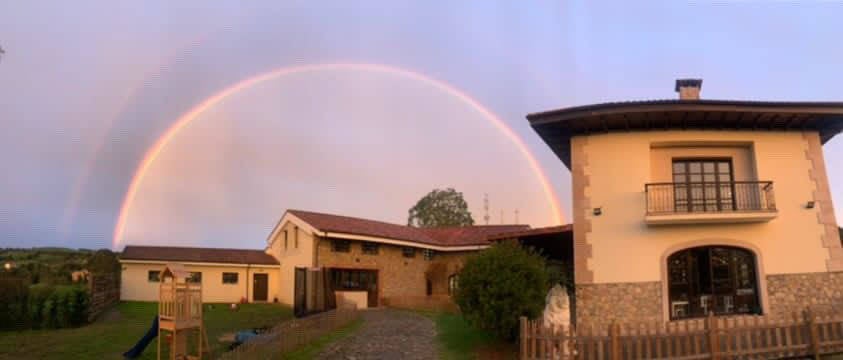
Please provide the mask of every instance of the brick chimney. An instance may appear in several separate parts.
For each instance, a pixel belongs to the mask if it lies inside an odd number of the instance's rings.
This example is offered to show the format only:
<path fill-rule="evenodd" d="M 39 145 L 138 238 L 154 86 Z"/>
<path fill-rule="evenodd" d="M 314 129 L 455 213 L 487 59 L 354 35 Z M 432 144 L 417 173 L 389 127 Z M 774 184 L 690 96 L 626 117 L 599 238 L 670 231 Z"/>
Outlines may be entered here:
<path fill-rule="evenodd" d="M 676 79 L 675 91 L 679 93 L 679 100 L 699 100 L 702 82 L 702 79 Z"/>

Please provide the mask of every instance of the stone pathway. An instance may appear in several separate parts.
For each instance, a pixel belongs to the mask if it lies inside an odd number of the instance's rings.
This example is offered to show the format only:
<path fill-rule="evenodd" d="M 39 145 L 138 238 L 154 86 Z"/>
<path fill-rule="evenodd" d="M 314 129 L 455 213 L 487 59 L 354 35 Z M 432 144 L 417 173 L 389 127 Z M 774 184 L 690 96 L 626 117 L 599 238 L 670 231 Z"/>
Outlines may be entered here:
<path fill-rule="evenodd" d="M 434 322 L 430 319 L 412 312 L 388 309 L 370 309 L 362 312 L 363 325 L 352 335 L 327 346 L 315 359 L 348 360 L 403 359 L 436 359 L 438 350 L 435 340 L 436 332 Z"/>

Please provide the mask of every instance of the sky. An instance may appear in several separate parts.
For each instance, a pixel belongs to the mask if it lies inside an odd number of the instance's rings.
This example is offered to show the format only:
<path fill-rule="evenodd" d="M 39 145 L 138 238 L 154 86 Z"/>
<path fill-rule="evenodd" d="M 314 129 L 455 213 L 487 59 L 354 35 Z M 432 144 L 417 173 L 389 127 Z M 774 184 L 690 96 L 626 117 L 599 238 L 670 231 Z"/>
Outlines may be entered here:
<path fill-rule="evenodd" d="M 841 19 L 843 5 L 828 3 L 795 4 L 752 2 L 709 4 L 538 1 L 527 4 L 509 1 L 421 2 L 256 1 L 252 2 L 153 1 L 138 3 L 90 1 L 64 2 L 0 2 L 0 45 L 6 52 L 0 60 L 0 164 L 0 247 L 61 246 L 77 248 L 122 248 L 124 243 L 259 248 L 285 209 L 297 208 L 405 223 L 409 207 L 433 188 L 453 187 L 464 194 L 476 222 L 484 224 L 483 194 L 489 194 L 489 224 L 515 221 L 541 227 L 570 221 L 570 173 L 526 123 L 526 113 L 606 101 L 674 98 L 673 81 L 681 77 L 703 77 L 702 98 L 719 99 L 841 101 L 843 55 Z M 843 140 L 837 138 L 824 145 L 834 201 L 843 205 Z"/>

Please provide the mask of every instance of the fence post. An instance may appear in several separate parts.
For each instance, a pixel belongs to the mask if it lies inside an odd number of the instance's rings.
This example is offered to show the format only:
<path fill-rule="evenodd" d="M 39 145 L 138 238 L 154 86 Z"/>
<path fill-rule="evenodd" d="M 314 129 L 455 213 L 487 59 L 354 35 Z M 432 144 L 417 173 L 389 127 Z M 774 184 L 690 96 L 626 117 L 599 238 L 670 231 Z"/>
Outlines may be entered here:
<path fill-rule="evenodd" d="M 610 359 L 615 360 L 619 360 L 622 358 L 620 342 L 620 326 L 614 319 L 609 327 L 610 345 Z"/>
<path fill-rule="evenodd" d="M 708 334 L 709 339 L 710 351 L 710 356 L 712 360 L 718 360 L 719 358 L 720 347 L 719 345 L 718 322 L 716 318 L 714 317 L 713 312 L 709 312 L 705 323 Z"/>
<path fill-rule="evenodd" d="M 803 313 L 804 318 L 808 331 L 812 355 L 815 360 L 820 360 L 820 355 L 819 338 L 817 325 L 815 321 L 815 317 L 813 313 L 808 307 Z"/>
<path fill-rule="evenodd" d="M 520 328 L 520 334 L 519 338 L 520 346 L 520 354 L 519 359 L 527 359 L 527 344 L 525 340 L 526 338 L 527 323 L 527 319 L 524 315 L 519 318 Z"/>

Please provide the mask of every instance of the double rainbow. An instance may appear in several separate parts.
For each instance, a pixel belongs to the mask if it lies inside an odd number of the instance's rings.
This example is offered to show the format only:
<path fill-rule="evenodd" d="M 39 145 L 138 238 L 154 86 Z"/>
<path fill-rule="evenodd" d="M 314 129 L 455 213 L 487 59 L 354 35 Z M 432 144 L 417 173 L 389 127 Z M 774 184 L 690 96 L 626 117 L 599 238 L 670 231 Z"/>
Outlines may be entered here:
<path fill-rule="evenodd" d="M 418 81 L 429 85 L 466 103 L 488 120 L 517 146 L 540 181 L 553 213 L 554 220 L 557 224 L 563 221 L 559 203 L 547 176 L 532 153 L 516 132 L 487 108 L 467 94 L 444 82 L 418 73 L 385 65 L 358 63 L 338 63 L 336 64 L 321 64 L 287 67 L 277 69 L 248 78 L 226 88 L 203 101 L 184 114 L 164 132 L 148 150 L 134 173 L 130 184 L 123 200 L 114 230 L 112 244 L 113 248 L 117 249 L 126 227 L 127 217 L 140 185 L 144 179 L 147 171 L 170 141 L 187 125 L 204 112 L 234 94 L 263 82 L 293 74 L 332 70 L 347 70 L 386 73 Z"/>

